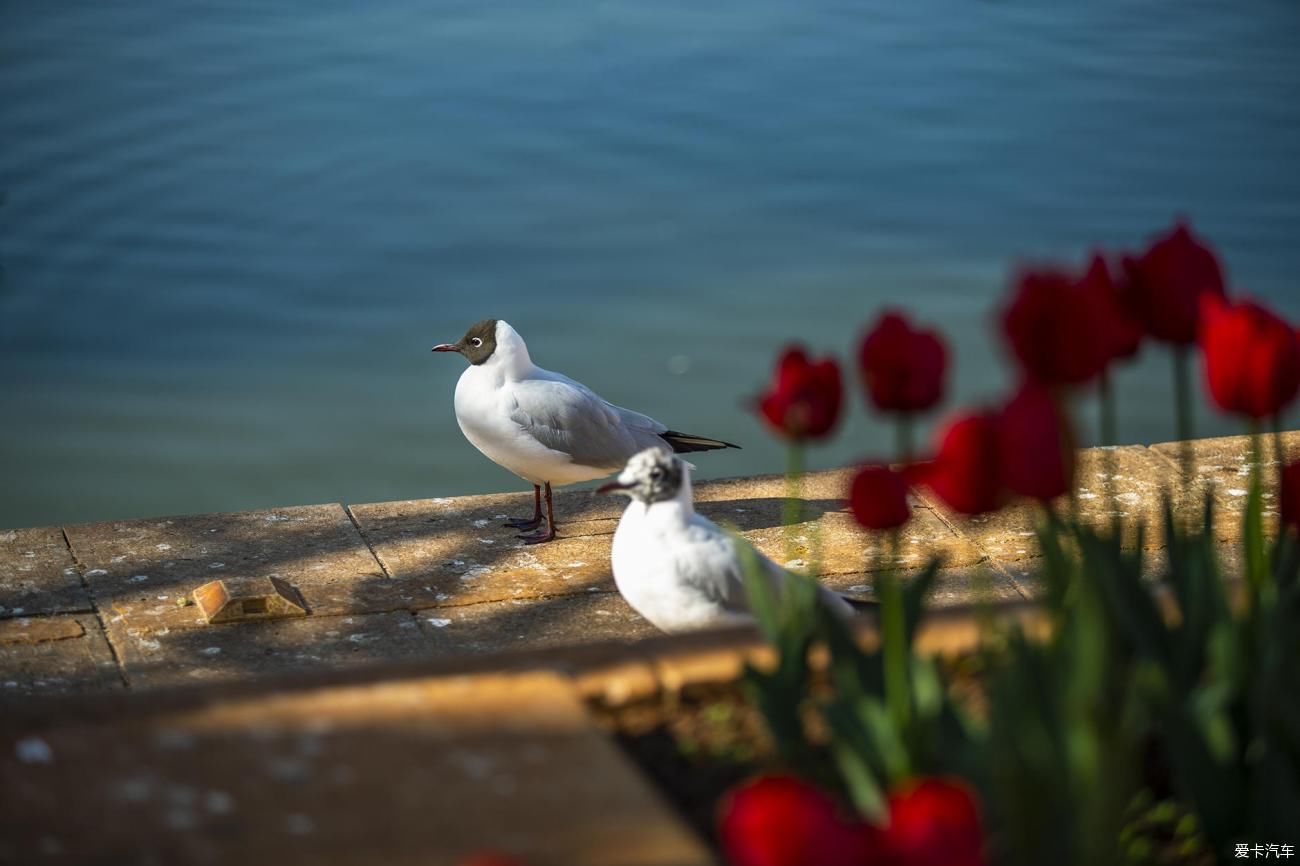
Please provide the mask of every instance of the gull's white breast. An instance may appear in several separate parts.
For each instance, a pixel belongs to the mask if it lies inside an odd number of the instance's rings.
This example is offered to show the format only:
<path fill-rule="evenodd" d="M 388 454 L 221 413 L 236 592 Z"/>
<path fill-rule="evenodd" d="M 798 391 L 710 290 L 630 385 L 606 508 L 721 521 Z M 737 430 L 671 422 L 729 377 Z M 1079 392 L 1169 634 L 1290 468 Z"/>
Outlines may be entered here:
<path fill-rule="evenodd" d="M 548 482 L 560 485 L 601 478 L 609 474 L 609 470 L 578 465 L 566 454 L 548 447 L 526 432 L 511 418 L 512 398 L 510 392 L 513 383 L 490 365 L 472 365 L 465 370 L 458 381 L 453 400 L 457 422 L 466 438 L 488 458 L 529 482 L 538 485 Z"/>
<path fill-rule="evenodd" d="M 617 587 L 624 598 L 639 614 L 663 631 L 676 632 L 749 621 L 747 613 L 728 609 L 720 600 L 723 586 L 738 569 L 734 549 L 724 536 L 689 522 L 656 519 L 653 509 L 635 501 L 630 504 L 619 522 L 613 539 L 611 563 Z M 714 585 L 719 591 L 711 594 L 705 590 Z"/>

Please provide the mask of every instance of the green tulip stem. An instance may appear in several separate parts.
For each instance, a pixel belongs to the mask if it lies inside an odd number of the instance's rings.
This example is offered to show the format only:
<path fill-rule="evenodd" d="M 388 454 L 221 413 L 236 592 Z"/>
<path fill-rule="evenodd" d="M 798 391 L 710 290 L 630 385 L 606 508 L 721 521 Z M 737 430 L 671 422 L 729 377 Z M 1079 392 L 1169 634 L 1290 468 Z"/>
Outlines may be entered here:
<path fill-rule="evenodd" d="M 1109 509 L 1112 515 L 1112 523 L 1118 524 L 1120 511 L 1118 504 L 1115 477 L 1118 471 L 1118 456 L 1115 450 L 1117 443 L 1117 427 L 1115 397 L 1113 384 L 1109 369 L 1104 369 L 1101 374 L 1099 384 L 1100 437 L 1104 452 L 1104 470 L 1106 477 L 1106 493 Z"/>
<path fill-rule="evenodd" d="M 1271 429 L 1274 458 L 1278 465 L 1277 471 L 1280 485 L 1281 472 L 1285 468 L 1287 461 L 1287 456 L 1285 447 L 1283 442 L 1281 426 L 1282 421 L 1280 412 L 1274 414 L 1271 420 Z"/>
<path fill-rule="evenodd" d="M 893 528 L 889 533 L 887 558 L 877 580 L 877 594 L 880 604 L 880 625 L 886 705 L 899 733 L 908 731 L 912 707 L 909 653 L 907 643 L 903 594 L 898 571 L 901 553 L 901 531 Z"/>
<path fill-rule="evenodd" d="M 1177 415 L 1177 433 L 1180 443 L 1180 465 L 1184 487 L 1191 484 L 1193 473 L 1193 449 L 1194 425 L 1191 383 L 1191 355 L 1187 347 L 1179 345 L 1173 349 L 1175 398 Z"/>
<path fill-rule="evenodd" d="M 1252 476 L 1257 476 L 1262 484 L 1265 461 L 1265 440 L 1263 424 L 1258 419 L 1252 419 L 1249 423 L 1249 436 L 1251 441 L 1250 460 L 1250 465 Z M 1273 446 L 1276 450 L 1276 441 Z"/>
<path fill-rule="evenodd" d="M 910 464 L 913 458 L 914 450 L 913 440 L 914 434 L 913 415 L 909 412 L 900 412 L 896 426 L 897 440 L 897 456 L 899 463 L 905 465 Z"/>
<path fill-rule="evenodd" d="M 1269 556 L 1260 521 L 1262 517 L 1262 489 L 1264 473 L 1264 439 L 1259 419 L 1251 419 L 1249 426 L 1249 433 L 1251 442 L 1249 496 L 1246 504 L 1245 537 L 1247 585 L 1250 590 L 1247 594 L 1248 609 L 1254 611 L 1258 609 Z"/>
<path fill-rule="evenodd" d="M 1040 503 L 1044 522 L 1055 532 L 1059 529 L 1061 522 L 1061 518 L 1056 505 L 1052 500 L 1042 500 Z"/>
<path fill-rule="evenodd" d="M 1068 393 L 1060 389 L 1052 390 L 1052 398 L 1057 408 L 1058 413 L 1070 440 L 1069 448 L 1073 449 L 1075 445 L 1075 431 L 1082 428 L 1076 423 L 1077 407 Z M 1072 472 L 1068 489 L 1065 494 L 1069 511 L 1071 517 L 1077 517 L 1079 508 L 1078 489 L 1078 478 Z"/>
<path fill-rule="evenodd" d="M 1110 447 L 1117 445 L 1117 425 L 1115 397 L 1112 379 L 1109 370 L 1103 370 L 1100 377 L 1099 387 L 1100 415 L 1100 428 L 1101 446 Z"/>
<path fill-rule="evenodd" d="M 795 525 L 802 520 L 802 480 L 804 468 L 803 442 L 794 438 L 787 447 L 786 478 L 786 496 L 784 506 L 783 523 L 786 528 L 787 559 L 794 559 L 794 541 Z"/>

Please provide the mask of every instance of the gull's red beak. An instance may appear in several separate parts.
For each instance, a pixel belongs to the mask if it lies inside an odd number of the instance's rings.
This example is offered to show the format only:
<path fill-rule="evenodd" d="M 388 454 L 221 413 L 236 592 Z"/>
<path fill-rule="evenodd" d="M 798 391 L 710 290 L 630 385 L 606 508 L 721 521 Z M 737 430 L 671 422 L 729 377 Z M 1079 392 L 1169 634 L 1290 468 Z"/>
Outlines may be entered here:
<path fill-rule="evenodd" d="M 456 344 L 446 343 L 435 345 L 432 349 L 433 352 L 460 352 L 460 347 Z"/>
<path fill-rule="evenodd" d="M 594 491 L 598 494 L 607 494 L 628 489 L 634 485 L 623 483 L 617 480 L 614 480 L 602 485 Z"/>

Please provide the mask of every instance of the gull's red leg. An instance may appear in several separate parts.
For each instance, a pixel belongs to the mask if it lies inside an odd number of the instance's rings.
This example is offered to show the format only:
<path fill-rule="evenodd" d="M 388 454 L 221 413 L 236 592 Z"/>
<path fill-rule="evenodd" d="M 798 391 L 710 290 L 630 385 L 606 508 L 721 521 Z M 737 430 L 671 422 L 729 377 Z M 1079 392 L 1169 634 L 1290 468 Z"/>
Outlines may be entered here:
<path fill-rule="evenodd" d="M 545 532 L 539 532 L 527 535 L 520 535 L 526 544 L 537 544 L 554 540 L 557 536 L 553 508 L 551 485 L 548 481 L 545 485 L 545 498 L 547 510 L 547 520 L 548 526 Z"/>

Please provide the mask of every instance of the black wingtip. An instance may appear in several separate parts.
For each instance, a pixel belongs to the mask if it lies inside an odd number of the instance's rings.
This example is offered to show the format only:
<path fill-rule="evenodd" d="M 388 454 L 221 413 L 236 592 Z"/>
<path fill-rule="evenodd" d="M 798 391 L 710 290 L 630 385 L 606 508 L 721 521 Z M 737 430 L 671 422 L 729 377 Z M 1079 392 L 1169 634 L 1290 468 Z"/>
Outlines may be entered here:
<path fill-rule="evenodd" d="M 671 446 L 674 453 L 691 453 L 731 448 L 739 450 L 740 446 L 725 441 L 669 430 L 658 435 Z"/>

